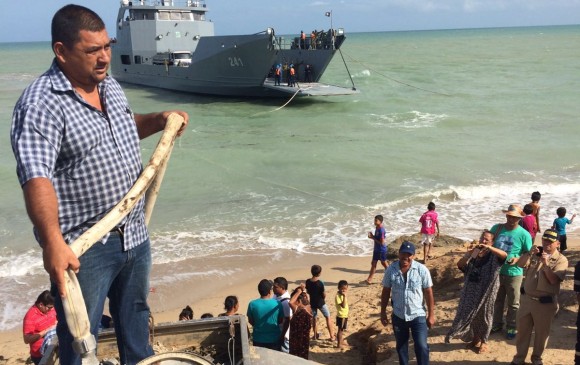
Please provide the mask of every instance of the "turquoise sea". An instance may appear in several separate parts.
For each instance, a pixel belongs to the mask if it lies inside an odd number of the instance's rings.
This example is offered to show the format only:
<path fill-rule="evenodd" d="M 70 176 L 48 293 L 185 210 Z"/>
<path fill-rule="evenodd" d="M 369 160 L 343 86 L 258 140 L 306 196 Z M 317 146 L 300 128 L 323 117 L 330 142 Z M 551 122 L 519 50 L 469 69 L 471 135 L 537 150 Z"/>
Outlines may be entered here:
<path fill-rule="evenodd" d="M 389 238 L 419 230 L 417 219 L 432 199 L 437 205 L 443 233 L 469 239 L 477 237 L 480 230 L 504 219 L 501 209 L 513 202 L 527 203 L 534 190 L 542 192 L 542 228 L 550 226 L 558 206 L 565 206 L 571 214 L 580 206 L 580 148 L 577 140 L 580 135 L 580 47 L 580 25 L 570 26 L 369 33 L 348 34 L 342 52 L 357 88 L 362 92 L 357 95 L 295 101 L 275 112 L 286 100 L 248 100 L 199 96 L 128 85 L 124 88 L 135 111 L 142 112 L 179 108 L 189 112 L 191 120 L 187 133 L 176 144 L 151 225 L 155 267 L 171 267 L 172 276 L 153 276 L 152 285 L 215 275 L 191 264 L 209 257 L 226 257 L 258 251 L 274 255 L 284 249 L 327 255 L 368 255 L 372 249 L 366 234 L 372 227 L 373 215 L 384 214 Z M 12 109 L 23 89 L 50 65 L 52 57 L 49 42 L 0 45 L 0 202 L 0 287 L 4 288 L 0 308 L 0 331 L 18 327 L 24 312 L 49 282 L 25 211 L 9 140 Z M 349 87 L 351 81 L 338 54 L 321 81 Z M 154 137 L 143 143 L 143 156 L 146 161 L 158 139 Z"/>

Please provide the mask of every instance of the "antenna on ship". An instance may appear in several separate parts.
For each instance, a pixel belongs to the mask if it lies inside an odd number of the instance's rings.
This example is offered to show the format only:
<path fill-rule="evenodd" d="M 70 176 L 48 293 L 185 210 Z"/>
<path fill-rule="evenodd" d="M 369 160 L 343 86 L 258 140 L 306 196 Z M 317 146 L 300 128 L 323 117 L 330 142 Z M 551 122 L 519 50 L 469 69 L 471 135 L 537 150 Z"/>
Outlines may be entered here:
<path fill-rule="evenodd" d="M 333 23 L 332 10 L 325 12 L 325 16 L 328 17 L 330 17 L 330 29 L 331 35 L 332 49 L 334 49 L 334 34 Z"/>

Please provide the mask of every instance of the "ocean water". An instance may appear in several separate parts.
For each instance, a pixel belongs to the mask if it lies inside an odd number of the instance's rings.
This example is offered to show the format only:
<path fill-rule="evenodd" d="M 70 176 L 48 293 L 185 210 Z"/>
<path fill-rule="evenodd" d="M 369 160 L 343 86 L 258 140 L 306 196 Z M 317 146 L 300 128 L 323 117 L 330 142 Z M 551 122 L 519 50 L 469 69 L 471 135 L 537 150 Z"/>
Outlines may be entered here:
<path fill-rule="evenodd" d="M 580 172 L 578 138 L 580 134 L 580 73 L 578 67 L 580 36 L 580 26 L 542 27 L 348 34 L 342 53 L 360 95 L 298 100 L 275 112 L 286 100 L 249 100 L 199 96 L 128 85 L 124 87 L 134 110 L 144 112 L 179 108 L 189 112 L 191 120 L 187 133 L 176 143 L 150 228 L 153 241 L 154 270 L 171 265 L 173 275 L 152 276 L 152 286 L 215 276 L 217 270 L 196 269 L 191 261 L 261 252 L 268 258 L 284 250 L 330 255 L 369 255 L 373 246 L 366 237 L 376 214 L 384 214 L 389 239 L 419 231 L 418 219 L 430 200 L 436 203 L 443 233 L 467 239 L 477 238 L 479 231 L 505 219 L 500 210 L 513 202 L 527 203 L 533 190 L 542 192 L 542 229 L 550 226 L 558 206 L 565 206 L 571 214 L 580 207 Z M 19 44 L 0 44 L 0 167 L 0 285 L 4 289 L 0 309 L 0 331 L 18 327 L 26 310 L 49 280 L 42 266 L 41 251 L 33 238 L 16 175 L 9 137 L 12 109 L 22 90 L 50 65 L 52 56 L 48 42 Z M 340 56 L 335 56 L 322 81 L 348 87 L 351 81 Z M 158 139 L 153 137 L 143 143 L 143 160 L 147 160 Z M 228 268 L 229 272 L 239 272 L 240 268 Z"/>

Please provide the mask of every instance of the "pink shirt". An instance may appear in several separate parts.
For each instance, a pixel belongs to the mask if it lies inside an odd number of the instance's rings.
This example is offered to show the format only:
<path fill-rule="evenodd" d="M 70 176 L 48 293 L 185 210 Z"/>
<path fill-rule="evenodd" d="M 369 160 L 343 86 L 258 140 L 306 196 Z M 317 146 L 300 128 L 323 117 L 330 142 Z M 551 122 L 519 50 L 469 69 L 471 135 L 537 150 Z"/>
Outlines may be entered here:
<path fill-rule="evenodd" d="M 421 233 L 431 235 L 435 234 L 436 230 L 435 228 L 438 223 L 438 216 L 436 212 L 434 211 L 427 211 L 420 217 L 419 222 L 422 224 Z"/>
<path fill-rule="evenodd" d="M 530 214 L 525 216 L 522 220 L 522 224 L 523 228 L 527 230 L 530 234 L 532 238 L 533 239 L 534 239 L 537 233 L 538 229 L 536 221 L 536 217 L 532 214 Z"/>

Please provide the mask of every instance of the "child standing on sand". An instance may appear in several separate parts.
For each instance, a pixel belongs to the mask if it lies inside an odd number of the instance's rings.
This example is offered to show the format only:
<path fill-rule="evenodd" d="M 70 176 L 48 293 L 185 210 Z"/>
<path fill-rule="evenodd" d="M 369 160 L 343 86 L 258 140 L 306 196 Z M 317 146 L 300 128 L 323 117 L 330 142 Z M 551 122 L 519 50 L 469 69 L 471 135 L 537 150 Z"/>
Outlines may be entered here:
<path fill-rule="evenodd" d="M 331 341 L 335 340 L 333 329 L 330 319 L 330 313 L 326 304 L 325 303 L 325 291 L 324 284 L 320 279 L 322 268 L 318 265 L 312 265 L 311 270 L 312 278 L 306 280 L 305 286 L 308 294 L 310 295 L 310 303 L 313 317 L 312 326 L 314 333 L 314 339 L 318 341 L 317 323 L 316 325 L 317 313 L 319 309 L 325 318 L 327 325 Z"/>
<path fill-rule="evenodd" d="M 541 232 L 539 215 L 540 213 L 540 206 L 539 202 L 541 198 L 541 195 L 539 191 L 537 191 L 532 193 L 531 198 L 532 202 L 530 203 L 532 206 L 533 211 L 532 213 L 536 220 L 537 228 L 537 232 Z"/>
<path fill-rule="evenodd" d="M 426 263 L 428 259 L 431 259 L 430 251 L 433 243 L 436 230 L 437 232 L 437 237 L 439 237 L 440 230 L 439 228 L 438 215 L 435 211 L 435 205 L 432 201 L 427 206 L 428 210 L 422 214 L 419 220 L 421 224 L 421 228 L 420 232 L 422 235 L 422 239 L 421 244 L 423 245 L 424 257 L 424 263 Z"/>
<path fill-rule="evenodd" d="M 566 224 L 571 224 L 575 218 L 576 214 L 572 215 L 571 219 L 566 218 L 566 208 L 562 207 L 558 207 L 557 212 L 558 217 L 554 220 L 552 228 L 557 231 L 558 235 L 558 239 L 560 243 L 560 252 L 564 252 L 567 248 Z"/>
<path fill-rule="evenodd" d="M 346 330 L 347 326 L 349 309 L 347 297 L 346 295 L 348 290 L 348 284 L 346 280 L 340 280 L 338 284 L 338 290 L 337 294 L 335 298 L 335 303 L 337 311 L 336 319 L 337 333 L 337 348 L 343 348 L 344 344 L 344 331 Z"/>
<path fill-rule="evenodd" d="M 372 284 L 372 279 L 375 273 L 376 269 L 377 262 L 380 260 L 383 267 L 386 269 L 388 265 L 386 261 L 387 257 L 387 246 L 385 238 L 386 234 L 386 231 L 383 225 L 383 215 L 377 215 L 374 219 L 375 230 L 374 235 L 372 232 L 368 232 L 368 238 L 373 240 L 374 244 L 372 261 L 371 262 L 371 267 L 368 278 L 365 280 L 366 284 Z"/>
<path fill-rule="evenodd" d="M 527 230 L 530 234 L 532 238 L 532 243 L 534 242 L 538 229 L 536 218 L 533 214 L 533 208 L 531 204 L 526 204 L 523 209 L 523 210 L 526 215 L 523 219 L 522 217 L 521 223 L 522 227 Z"/>

